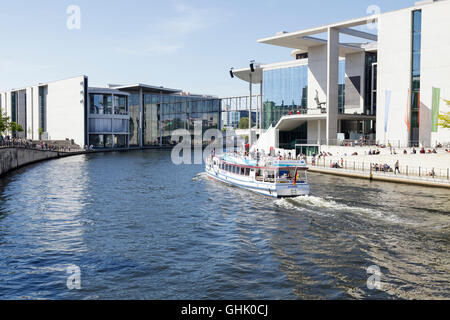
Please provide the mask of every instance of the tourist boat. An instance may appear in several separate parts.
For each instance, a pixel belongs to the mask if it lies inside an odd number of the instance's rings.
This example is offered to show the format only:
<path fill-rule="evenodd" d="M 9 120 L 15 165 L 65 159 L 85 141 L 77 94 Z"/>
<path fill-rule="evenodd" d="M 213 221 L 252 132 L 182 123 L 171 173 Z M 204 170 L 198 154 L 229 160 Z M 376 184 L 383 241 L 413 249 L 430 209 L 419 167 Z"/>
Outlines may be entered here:
<path fill-rule="evenodd" d="M 206 172 L 209 177 L 218 181 L 265 195 L 277 198 L 302 196 L 309 194 L 310 190 L 307 178 L 307 166 L 304 160 L 283 160 L 282 158 L 266 157 L 257 160 L 234 153 L 220 156 L 212 155 L 206 159 Z"/>

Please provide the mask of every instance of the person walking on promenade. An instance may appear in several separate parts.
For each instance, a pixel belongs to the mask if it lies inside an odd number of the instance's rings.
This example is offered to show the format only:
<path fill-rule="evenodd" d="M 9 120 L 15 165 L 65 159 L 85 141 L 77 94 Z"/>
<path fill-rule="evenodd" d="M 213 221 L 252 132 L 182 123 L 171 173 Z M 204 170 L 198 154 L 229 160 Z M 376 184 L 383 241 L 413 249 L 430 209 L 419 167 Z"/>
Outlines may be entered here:
<path fill-rule="evenodd" d="M 395 169 L 394 173 L 397 174 L 397 170 L 400 175 L 399 163 L 399 160 L 397 160 L 395 164 Z"/>

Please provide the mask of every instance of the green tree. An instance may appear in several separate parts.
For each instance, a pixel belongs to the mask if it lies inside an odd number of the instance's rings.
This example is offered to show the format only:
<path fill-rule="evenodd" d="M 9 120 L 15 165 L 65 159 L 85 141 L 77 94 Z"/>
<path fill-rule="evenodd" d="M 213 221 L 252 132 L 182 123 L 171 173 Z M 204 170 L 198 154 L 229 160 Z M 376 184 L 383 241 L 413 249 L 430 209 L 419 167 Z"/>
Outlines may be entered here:
<path fill-rule="evenodd" d="M 23 127 L 19 124 L 18 124 L 15 122 L 11 122 L 9 126 L 10 131 L 13 132 L 24 132 L 24 131 Z"/>
<path fill-rule="evenodd" d="M 450 128 L 450 112 L 446 112 L 448 113 L 440 114 L 438 117 L 440 121 L 439 122 L 439 126 L 443 128 Z M 441 99 L 448 105 L 446 106 L 450 106 L 450 100 Z"/>
<path fill-rule="evenodd" d="M 43 128 L 39 128 L 39 137 L 40 141 L 42 138 L 43 132 L 44 134 L 44 129 Z"/>
<path fill-rule="evenodd" d="M 240 119 L 238 127 L 240 129 L 248 129 L 249 127 L 249 121 L 248 117 L 244 117 Z"/>
<path fill-rule="evenodd" d="M 447 113 L 439 115 L 439 126 L 442 128 L 450 128 L 450 112 L 447 112 Z"/>
<path fill-rule="evenodd" d="M 9 132 L 24 132 L 24 131 L 23 127 L 15 122 L 11 122 L 9 117 L 5 114 L 0 114 L 0 134 L 3 134 Z"/>
<path fill-rule="evenodd" d="M 2 134 L 6 133 L 9 129 L 9 125 L 10 121 L 9 122 L 9 117 L 5 116 L 7 115 L 5 114 L 0 113 L 0 134 Z"/>

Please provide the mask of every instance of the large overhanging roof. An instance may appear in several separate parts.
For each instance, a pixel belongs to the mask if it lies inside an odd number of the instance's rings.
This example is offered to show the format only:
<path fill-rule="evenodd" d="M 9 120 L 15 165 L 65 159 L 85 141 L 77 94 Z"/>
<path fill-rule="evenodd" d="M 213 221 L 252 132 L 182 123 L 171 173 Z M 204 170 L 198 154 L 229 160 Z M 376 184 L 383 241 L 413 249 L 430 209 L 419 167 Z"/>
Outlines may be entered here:
<path fill-rule="evenodd" d="M 138 92 L 142 89 L 143 93 L 158 93 L 169 94 L 178 93 L 182 92 L 182 90 L 176 89 L 172 89 L 163 87 L 153 86 L 142 84 L 135 84 L 133 85 L 110 85 L 110 88 L 130 92 Z"/>
<path fill-rule="evenodd" d="M 129 94 L 123 91 L 118 90 L 111 88 L 105 88 L 93 87 L 89 87 L 88 90 L 89 93 L 94 94 L 108 94 L 125 95 L 129 95 Z"/>
<path fill-rule="evenodd" d="M 250 75 L 251 73 L 252 83 L 254 84 L 258 84 L 262 82 L 263 75 L 262 68 L 258 67 L 259 68 L 255 68 L 255 72 L 251 72 L 250 68 L 245 68 L 241 69 L 233 70 L 233 74 L 238 78 L 245 81 L 250 83 Z"/>
<path fill-rule="evenodd" d="M 304 52 L 308 52 L 310 47 L 315 47 L 325 45 L 327 44 L 327 40 L 322 39 L 308 36 L 305 37 L 293 39 L 286 41 L 283 40 L 285 43 L 284 47 L 294 48 L 294 41 L 295 43 L 295 49 Z M 339 43 L 339 56 L 344 57 L 348 54 L 360 52 L 364 51 L 362 44 L 354 43 Z"/>
<path fill-rule="evenodd" d="M 308 47 L 311 47 L 327 43 L 326 40 L 311 37 L 310 36 L 328 32 L 329 28 L 334 28 L 342 31 L 342 33 L 351 34 L 371 40 L 376 40 L 376 35 L 355 30 L 350 28 L 378 21 L 378 15 L 373 15 L 365 17 L 332 24 L 289 33 L 284 33 L 274 36 L 265 38 L 258 40 L 259 43 L 263 43 L 296 49 L 301 49 L 306 51 Z"/>

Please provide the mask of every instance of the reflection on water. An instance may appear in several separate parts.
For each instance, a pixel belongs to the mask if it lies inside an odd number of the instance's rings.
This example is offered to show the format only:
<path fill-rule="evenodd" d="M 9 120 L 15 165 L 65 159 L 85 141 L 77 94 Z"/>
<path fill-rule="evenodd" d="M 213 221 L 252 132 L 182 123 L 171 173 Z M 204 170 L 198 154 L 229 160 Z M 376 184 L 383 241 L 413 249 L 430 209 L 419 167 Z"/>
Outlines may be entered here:
<path fill-rule="evenodd" d="M 315 174 L 310 174 L 312 191 L 310 196 L 291 199 L 272 199 L 208 180 L 201 166 L 173 166 L 170 161 L 170 153 L 161 151 L 143 151 L 139 152 L 100 154 L 63 159 L 32 166 L 0 179 L 0 298 L 106 299 L 332 299 L 449 298 L 450 280 L 450 203 L 448 190 L 372 182 Z M 82 273 L 82 291 L 69 291 L 66 286 L 66 269 L 70 264 L 79 266 Z M 367 267 L 377 264 L 381 269 L 382 290 L 368 290 L 367 285 Z"/>

